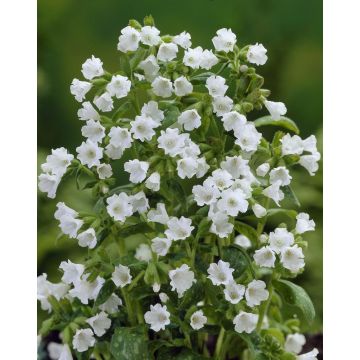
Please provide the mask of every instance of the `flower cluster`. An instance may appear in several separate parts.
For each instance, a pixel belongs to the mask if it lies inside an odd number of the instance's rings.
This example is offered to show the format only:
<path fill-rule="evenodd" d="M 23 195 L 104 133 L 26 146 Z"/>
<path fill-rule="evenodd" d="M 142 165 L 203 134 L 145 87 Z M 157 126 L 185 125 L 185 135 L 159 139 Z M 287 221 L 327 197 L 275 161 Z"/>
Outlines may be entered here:
<path fill-rule="evenodd" d="M 281 207 L 282 203 L 296 198 L 291 187 L 291 168 L 300 164 L 312 175 L 317 171 L 320 157 L 314 135 L 301 140 L 294 122 L 283 115 L 288 111 L 283 103 L 268 100 L 270 91 L 262 88 L 264 81 L 253 65 L 264 65 L 268 58 L 263 44 L 238 47 L 236 35 L 229 29 L 219 29 L 212 39 L 213 49 L 193 48 L 190 33 L 161 36 L 151 17 L 147 17 L 142 25 L 133 19 L 121 32 L 117 47 L 120 57 L 120 70 L 111 73 L 104 69 L 102 61 L 93 55 L 82 64 L 83 80 L 73 79 L 69 91 L 81 105 L 77 115 L 84 124 L 81 130 L 84 140 L 76 149 L 76 156 L 61 148 L 53 150 L 41 167 L 39 189 L 54 199 L 62 177 L 74 175 L 79 190 L 91 188 L 96 202 L 93 213 L 84 213 L 59 202 L 54 216 L 63 235 L 76 240 L 79 246 L 88 248 L 88 254 L 80 264 L 65 260 L 58 266 L 62 274 L 60 283 L 51 283 L 45 274 L 38 277 L 38 296 L 42 309 L 51 313 L 41 329 L 42 336 L 53 330 L 60 331 L 63 345 L 49 343 L 50 358 L 61 359 L 100 357 L 120 359 L 122 349 L 139 354 L 139 349 L 147 349 L 149 359 L 160 354 L 168 358 L 180 346 L 183 350 L 210 354 L 207 334 L 216 328 L 218 336 L 214 356 L 223 360 L 228 352 L 239 358 L 246 349 L 278 359 L 315 359 L 318 350 L 299 356 L 305 340 L 299 332 L 300 320 L 282 318 L 279 298 L 291 291 L 304 291 L 288 281 L 303 270 L 305 241 L 301 235 L 316 228 L 308 214 Z M 288 214 L 292 220 L 273 229 L 267 228 L 266 219 L 279 213 Z M 258 129 L 270 125 L 291 131 L 294 135 L 278 131 L 269 142 Z M 247 113 L 266 108 L 269 114 L 255 120 L 249 120 Z M 282 344 L 275 331 L 288 336 Z M 311 314 L 312 305 L 305 292 L 305 296 Z M 236 342 L 236 350 L 230 349 L 232 341 Z"/>

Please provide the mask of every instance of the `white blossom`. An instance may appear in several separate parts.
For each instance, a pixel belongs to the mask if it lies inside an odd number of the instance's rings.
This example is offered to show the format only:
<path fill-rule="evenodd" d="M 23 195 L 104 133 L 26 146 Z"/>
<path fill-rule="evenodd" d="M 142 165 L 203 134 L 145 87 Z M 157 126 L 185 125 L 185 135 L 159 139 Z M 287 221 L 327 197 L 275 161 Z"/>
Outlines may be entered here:
<path fill-rule="evenodd" d="M 185 96 L 193 92 L 193 86 L 191 83 L 186 77 L 182 76 L 180 77 L 178 77 L 174 82 L 174 91 L 176 96 Z"/>
<path fill-rule="evenodd" d="M 141 42 L 146 45 L 153 46 L 155 46 L 159 44 L 161 40 L 160 35 L 159 37 L 160 32 L 156 27 L 152 26 L 145 26 L 141 28 L 140 34 Z"/>
<path fill-rule="evenodd" d="M 213 75 L 209 77 L 208 77 L 206 81 L 206 85 L 205 85 L 209 92 L 209 93 L 212 97 L 221 96 L 225 96 L 225 94 L 228 88 L 225 78 L 224 78 L 220 76 Z"/>
<path fill-rule="evenodd" d="M 156 237 L 151 240 L 152 244 L 151 243 L 151 248 L 153 252 L 160 256 L 166 256 L 171 246 L 172 242 L 173 241 L 165 237 Z"/>
<path fill-rule="evenodd" d="M 302 350 L 302 349 L 306 342 L 305 336 L 301 334 L 297 333 L 293 333 L 295 334 L 289 334 L 287 335 L 284 347 L 287 352 L 291 352 L 295 354 L 299 354 Z"/>
<path fill-rule="evenodd" d="M 64 283 L 69 284 L 74 284 L 81 279 L 81 277 L 85 270 L 85 266 L 82 264 L 78 264 L 74 263 L 69 260 L 67 262 L 63 261 L 60 264 L 59 268 L 63 270 L 63 275 L 61 279 Z"/>
<path fill-rule="evenodd" d="M 110 295 L 110 296 L 103 304 L 99 305 L 99 309 L 108 313 L 109 314 L 113 314 L 117 312 L 118 311 L 118 307 L 122 305 L 122 300 L 114 293 Z"/>
<path fill-rule="evenodd" d="M 122 288 L 131 283 L 132 277 L 130 273 L 130 269 L 126 266 L 120 264 L 116 266 L 111 278 L 115 285 Z"/>
<path fill-rule="evenodd" d="M 233 281 L 233 276 L 232 274 L 234 270 L 233 268 L 230 268 L 230 264 L 221 260 L 219 260 L 217 264 L 212 262 L 207 270 L 207 271 L 209 275 L 208 278 L 212 281 L 213 285 L 226 285 Z"/>
<path fill-rule="evenodd" d="M 67 206 L 62 202 L 58 202 L 56 206 L 57 208 L 57 209 L 54 214 L 55 219 L 59 220 L 59 222 L 61 218 L 66 215 L 70 216 L 74 218 L 78 217 L 79 214 L 74 210 Z"/>
<path fill-rule="evenodd" d="M 92 228 L 90 228 L 86 230 L 77 235 L 79 246 L 84 247 L 88 247 L 89 249 L 93 249 L 96 245 L 97 244 L 97 240 L 95 232 L 96 231 Z"/>
<path fill-rule="evenodd" d="M 166 62 L 175 59 L 178 51 L 178 47 L 177 44 L 173 43 L 162 43 L 159 47 L 159 49 L 157 55 L 158 60 Z"/>
<path fill-rule="evenodd" d="M 78 110 L 77 114 L 80 120 L 84 121 L 89 120 L 100 120 L 100 116 L 99 113 L 98 113 L 90 102 L 85 102 L 83 103 L 82 104 L 82 108 Z"/>
<path fill-rule="evenodd" d="M 179 218 L 175 217 L 171 217 L 167 223 L 167 225 L 168 229 L 165 231 L 165 235 L 171 240 L 183 240 L 187 238 L 191 235 L 191 233 L 195 226 L 191 226 L 191 219 L 185 218 L 186 217 L 182 216 Z"/>
<path fill-rule="evenodd" d="M 147 211 L 149 207 L 149 203 L 144 192 L 142 191 L 139 192 L 133 195 L 129 196 L 129 199 L 132 206 L 132 209 L 133 213 L 137 212 L 140 214 L 142 214 Z"/>
<path fill-rule="evenodd" d="M 208 49 L 204 50 L 201 56 L 200 63 L 200 68 L 204 69 L 209 70 L 219 62 L 219 61 L 216 55 L 214 54 L 213 54 L 212 50 L 206 50 Z"/>
<path fill-rule="evenodd" d="M 197 170 L 197 160 L 191 157 L 187 157 L 177 160 L 177 170 L 178 176 L 182 179 L 188 178 L 192 178 L 196 174 Z"/>
<path fill-rule="evenodd" d="M 149 189 L 156 192 L 160 190 L 160 174 L 157 172 L 155 172 L 151 174 L 145 182 L 145 186 Z"/>
<path fill-rule="evenodd" d="M 233 184 L 232 176 L 231 175 L 228 171 L 222 169 L 218 169 L 214 171 L 213 171 L 211 176 L 206 179 L 204 183 L 204 185 L 214 186 L 218 188 L 220 190 L 224 190 L 229 187 Z"/>
<path fill-rule="evenodd" d="M 180 34 L 173 37 L 173 42 L 185 49 L 188 49 L 191 45 L 191 35 L 187 32 L 185 31 Z"/>
<path fill-rule="evenodd" d="M 205 185 L 196 185 L 192 188 L 192 192 L 195 200 L 199 207 L 200 206 L 209 205 L 212 203 L 216 202 L 219 197 L 220 197 L 220 192 L 216 187 Z"/>
<path fill-rule="evenodd" d="M 247 123 L 241 127 L 237 127 L 234 131 L 234 132 L 236 139 L 235 144 L 239 145 L 243 151 L 255 151 L 260 143 L 261 138 L 261 134 L 257 131 L 253 123 Z"/>
<path fill-rule="evenodd" d="M 153 55 L 149 55 L 146 59 L 140 62 L 139 67 L 139 68 L 143 70 L 145 74 L 145 77 L 150 81 L 152 81 L 156 76 L 160 68 L 160 66 L 158 65 L 156 57 Z"/>
<path fill-rule="evenodd" d="M 45 173 L 47 174 L 40 174 L 39 177 L 39 181 L 38 186 L 40 191 L 46 193 L 49 198 L 54 199 L 56 196 L 56 192 L 61 179 L 62 178 L 58 175 L 49 174 Z"/>
<path fill-rule="evenodd" d="M 230 281 L 225 287 L 224 291 L 225 299 L 231 303 L 233 304 L 237 304 L 244 297 L 245 291 L 245 286 L 236 283 L 235 281 Z"/>
<path fill-rule="evenodd" d="M 300 155 L 304 151 L 304 147 L 302 139 L 297 135 L 292 136 L 289 134 L 284 135 L 280 141 L 281 141 L 282 145 L 282 155 L 290 155 L 295 154 Z"/>
<path fill-rule="evenodd" d="M 73 338 L 72 344 L 75 350 L 79 352 L 84 352 L 86 351 L 90 348 L 94 346 L 95 342 L 95 340 L 93 332 L 91 329 L 77 329 L 75 334 Z"/>
<path fill-rule="evenodd" d="M 136 248 L 135 257 L 136 259 L 140 261 L 143 261 L 148 262 L 151 260 L 152 256 L 152 254 L 150 246 L 146 244 L 141 244 Z"/>
<path fill-rule="evenodd" d="M 175 128 L 174 129 L 170 128 L 167 128 L 166 131 L 161 130 L 161 135 L 157 138 L 158 143 L 158 147 L 164 150 L 165 154 L 173 157 L 179 154 L 185 146 L 185 137 L 181 134 L 179 133 L 179 129 Z"/>
<path fill-rule="evenodd" d="M 62 176 L 66 172 L 67 168 L 71 163 L 74 158 L 73 154 L 68 153 L 68 150 L 63 147 L 51 150 L 51 155 L 47 155 L 46 162 L 41 165 L 41 169 L 46 173 L 50 173 L 54 175 Z"/>
<path fill-rule="evenodd" d="M 169 299 L 168 295 L 165 293 L 160 293 L 159 296 L 160 300 L 162 303 L 166 303 Z"/>
<path fill-rule="evenodd" d="M 254 204 L 252 207 L 252 209 L 254 213 L 257 218 L 261 218 L 265 216 L 266 216 L 267 212 L 266 208 L 265 208 L 259 204 Z"/>
<path fill-rule="evenodd" d="M 234 226 L 233 224 L 229 222 L 229 216 L 222 212 L 215 212 L 211 217 L 212 223 L 210 228 L 210 232 L 215 234 L 219 236 L 220 238 L 224 238 L 228 236 L 233 230 Z"/>
<path fill-rule="evenodd" d="M 264 163 L 260 165 L 259 165 L 256 170 L 256 174 L 261 177 L 267 176 L 265 175 L 269 172 L 270 168 L 270 164 L 268 163 Z"/>
<path fill-rule="evenodd" d="M 281 117 L 282 116 L 286 114 L 287 110 L 287 109 L 284 103 L 280 102 L 276 102 L 270 101 L 265 100 L 264 104 L 271 116 L 274 120 L 279 120 Z"/>
<path fill-rule="evenodd" d="M 121 30 L 121 34 L 119 37 L 119 39 L 117 47 L 118 50 L 124 52 L 132 51 L 136 51 L 138 49 L 139 45 L 140 38 L 140 34 L 137 30 L 130 26 L 128 26 Z"/>
<path fill-rule="evenodd" d="M 169 220 L 169 216 L 168 215 L 164 204 L 162 203 L 157 203 L 156 208 L 151 210 L 147 213 L 147 217 L 149 221 L 154 222 L 155 222 L 166 225 Z"/>
<path fill-rule="evenodd" d="M 291 246 L 294 242 L 294 235 L 286 229 L 284 228 L 276 228 L 274 232 L 270 232 L 269 236 L 269 240 L 270 248 L 275 252 L 279 254 L 284 248 Z"/>
<path fill-rule="evenodd" d="M 98 58 L 94 57 L 94 55 L 92 55 L 92 57 L 88 59 L 83 63 L 82 68 L 82 72 L 84 77 L 89 80 L 93 79 L 94 77 L 98 77 L 104 74 L 104 71 L 102 65 L 103 65 L 102 61 Z"/>
<path fill-rule="evenodd" d="M 236 35 L 230 30 L 232 29 L 221 28 L 223 29 L 220 29 L 216 32 L 217 36 L 213 37 L 212 41 L 214 46 L 217 51 L 223 51 L 227 53 L 230 51 L 233 51 L 234 46 L 236 43 Z"/>
<path fill-rule="evenodd" d="M 242 311 L 233 319 L 233 323 L 235 326 L 235 331 L 239 333 L 244 333 L 242 332 L 250 333 L 255 330 L 258 321 L 259 315 L 257 314 L 249 313 Z"/>
<path fill-rule="evenodd" d="M 249 165 L 248 164 L 248 160 L 243 159 L 241 156 L 235 156 L 231 157 L 227 156 L 226 157 L 225 161 L 222 161 L 220 165 L 221 169 L 225 170 L 229 173 L 230 173 L 233 178 L 236 179 L 240 178 L 240 176 L 247 176 L 247 175 L 250 171 Z"/>
<path fill-rule="evenodd" d="M 170 324 L 170 314 L 167 310 L 167 309 L 166 305 L 162 305 L 158 303 L 155 305 L 150 305 L 150 311 L 147 311 L 144 316 L 145 322 L 150 325 L 151 329 L 157 332 L 161 330 L 165 330 L 165 326 Z"/>
<path fill-rule="evenodd" d="M 130 181 L 133 183 L 141 183 L 146 178 L 147 172 L 149 168 L 149 163 L 145 161 L 140 161 L 136 159 L 135 160 L 131 160 L 127 161 L 124 165 L 124 170 L 130 174 Z"/>
<path fill-rule="evenodd" d="M 284 268 L 288 269 L 289 270 L 293 273 L 297 272 L 305 266 L 303 250 L 297 245 L 292 245 L 294 246 L 283 248 L 280 255 L 280 260 Z"/>
<path fill-rule="evenodd" d="M 151 119 L 159 125 L 160 125 L 162 121 L 164 118 L 164 112 L 158 108 L 158 103 L 154 101 L 148 101 L 150 102 L 144 104 L 141 110 L 141 114 L 151 118 Z"/>
<path fill-rule="evenodd" d="M 266 62 L 268 58 L 266 54 L 267 50 L 262 44 L 255 43 L 257 44 L 253 45 L 250 45 L 247 54 L 247 60 L 251 63 L 258 65 L 264 65 Z"/>
<path fill-rule="evenodd" d="M 213 112 L 216 113 L 217 116 L 222 116 L 231 111 L 233 107 L 233 101 L 230 97 L 226 96 L 217 96 L 213 98 L 212 106 L 213 104 Z"/>
<path fill-rule="evenodd" d="M 313 177 L 318 170 L 319 168 L 318 162 L 320 159 L 320 153 L 317 152 L 317 153 L 309 155 L 303 155 L 300 157 L 299 164 L 303 166 L 309 173 Z"/>
<path fill-rule="evenodd" d="M 202 310 L 197 310 L 191 315 L 190 320 L 190 325 L 194 330 L 198 330 L 202 328 L 203 328 L 207 321 L 207 317 L 204 314 Z"/>
<path fill-rule="evenodd" d="M 182 112 L 178 118 L 178 122 L 179 124 L 184 126 L 185 131 L 190 131 L 200 127 L 201 125 L 201 118 L 196 109 L 191 109 L 183 112 Z"/>
<path fill-rule="evenodd" d="M 131 86 L 131 82 L 127 77 L 119 75 L 113 75 L 111 79 L 110 83 L 107 84 L 106 89 L 110 96 L 114 96 L 119 99 L 122 98 L 126 97 L 130 91 Z"/>
<path fill-rule="evenodd" d="M 113 100 L 111 96 L 108 92 L 104 92 L 103 94 L 94 98 L 94 103 L 100 111 L 107 112 L 109 112 L 114 109 Z"/>
<path fill-rule="evenodd" d="M 59 226 L 63 234 L 67 235 L 71 238 L 76 238 L 79 230 L 82 226 L 83 225 L 83 221 L 81 219 L 77 219 L 72 216 L 68 215 L 65 215 L 60 218 L 60 221 Z"/>
<path fill-rule="evenodd" d="M 196 282 L 194 274 L 194 272 L 190 270 L 189 266 L 186 264 L 184 264 L 179 267 L 173 270 L 169 271 L 170 284 L 172 288 L 172 290 L 177 292 L 178 293 L 178 297 L 181 298 L 186 290 L 188 290 L 192 285 L 192 284 Z"/>
<path fill-rule="evenodd" d="M 81 128 L 82 135 L 90 140 L 94 143 L 100 142 L 100 144 L 102 140 L 105 136 L 105 128 L 101 125 L 99 121 L 95 121 L 91 119 L 87 121 L 85 125 Z"/>
<path fill-rule="evenodd" d="M 299 213 L 296 217 L 297 220 L 296 225 L 296 233 L 301 234 L 302 234 L 308 231 L 314 231 L 315 229 L 315 223 L 312 219 L 311 221 L 309 214 L 305 213 Z"/>
<path fill-rule="evenodd" d="M 114 145 L 110 142 L 105 148 L 105 153 L 110 159 L 115 160 L 120 159 L 122 156 L 124 151 L 122 146 L 116 146 Z"/>
<path fill-rule="evenodd" d="M 76 148 L 76 152 L 79 153 L 77 157 L 83 165 L 87 165 L 89 168 L 100 165 L 100 160 L 102 159 L 103 155 L 103 150 L 102 148 L 98 146 L 98 144 L 88 139 L 87 138 L 86 142 L 82 142 L 80 146 Z"/>
<path fill-rule="evenodd" d="M 224 128 L 227 131 L 234 131 L 234 133 L 238 129 L 242 128 L 242 126 L 246 124 L 247 120 L 245 116 L 241 114 L 240 114 L 236 111 L 231 111 L 224 114 L 223 115 L 221 120 L 222 120 Z"/>
<path fill-rule="evenodd" d="M 245 198 L 245 194 L 239 189 L 234 190 L 230 189 L 227 189 L 222 192 L 221 197 L 217 204 L 219 210 L 224 212 L 228 215 L 236 217 L 239 212 L 243 213 L 247 211 L 248 206 L 248 202 Z"/>
<path fill-rule="evenodd" d="M 142 142 L 146 140 L 150 141 L 155 134 L 154 128 L 158 127 L 158 123 L 153 120 L 149 117 L 145 115 L 135 116 L 135 120 L 130 122 L 131 128 L 131 133 L 133 134 L 133 138 L 142 141 Z"/>
<path fill-rule="evenodd" d="M 260 280 L 252 280 L 248 285 L 246 289 L 245 296 L 247 303 L 248 306 L 253 307 L 258 305 L 263 301 L 267 300 L 269 296 L 269 292 L 266 289 L 266 283 Z"/>
<path fill-rule="evenodd" d="M 289 170 L 283 166 L 281 166 L 271 170 L 269 176 L 270 174 L 270 184 L 274 184 L 279 181 L 280 181 L 280 186 L 285 186 L 290 184 L 292 177 L 289 173 Z"/>
<path fill-rule="evenodd" d="M 284 193 L 280 190 L 281 182 L 282 181 L 278 181 L 273 184 L 269 186 L 262 191 L 262 194 L 269 198 L 270 198 L 280 207 L 279 202 L 284 199 Z"/>
<path fill-rule="evenodd" d="M 304 354 L 297 356 L 297 360 L 317 360 L 317 356 L 319 353 L 319 352 L 315 347 L 313 350 L 305 354 Z"/>
<path fill-rule="evenodd" d="M 244 235 L 240 234 L 236 236 L 234 240 L 234 244 L 235 244 L 245 249 L 249 249 L 252 245 L 252 244 L 249 238 Z"/>
<path fill-rule="evenodd" d="M 100 179 L 106 179 L 111 177 L 113 173 L 112 170 L 111 165 L 109 164 L 99 164 L 101 165 L 97 166 L 97 172 L 99 176 Z"/>
<path fill-rule="evenodd" d="M 151 82 L 152 89 L 155 95 L 165 98 L 167 98 L 171 96 L 173 91 L 173 86 L 172 82 L 168 79 L 164 77 L 160 76 L 159 76 L 154 79 L 152 83 Z"/>
<path fill-rule="evenodd" d="M 98 276 L 92 283 L 87 280 L 89 274 L 83 274 L 81 279 L 74 284 L 74 288 L 69 291 L 70 296 L 80 299 L 81 303 L 87 305 L 90 300 L 96 299 L 105 281 L 102 277 Z"/>
<path fill-rule="evenodd" d="M 202 58 L 203 53 L 203 49 L 199 46 L 193 49 L 189 47 L 184 53 L 183 63 L 187 66 L 191 67 L 193 69 L 199 69 Z"/>
<path fill-rule="evenodd" d="M 276 257 L 274 252 L 269 246 L 265 246 L 255 251 L 254 258 L 255 263 L 259 266 L 262 267 L 273 268 L 275 265 Z"/>
<path fill-rule="evenodd" d="M 70 91 L 73 96 L 74 94 L 75 99 L 79 102 L 82 102 L 85 98 L 85 97 L 88 92 L 92 87 L 92 84 L 88 82 L 84 81 L 81 81 L 75 78 L 72 82 L 70 86 Z"/>
<path fill-rule="evenodd" d="M 109 319 L 107 314 L 103 311 L 101 311 L 101 312 L 92 317 L 87 319 L 86 321 L 92 328 L 95 334 L 100 337 L 104 335 L 111 325 L 111 320 Z"/>
<path fill-rule="evenodd" d="M 133 209 L 131 204 L 131 200 L 127 194 L 125 193 L 121 193 L 119 194 L 115 194 L 110 197 L 106 199 L 107 204 L 108 204 L 106 208 L 108 213 L 113 219 L 117 221 L 123 222 L 125 221 L 127 217 L 131 216 L 133 213 Z"/>

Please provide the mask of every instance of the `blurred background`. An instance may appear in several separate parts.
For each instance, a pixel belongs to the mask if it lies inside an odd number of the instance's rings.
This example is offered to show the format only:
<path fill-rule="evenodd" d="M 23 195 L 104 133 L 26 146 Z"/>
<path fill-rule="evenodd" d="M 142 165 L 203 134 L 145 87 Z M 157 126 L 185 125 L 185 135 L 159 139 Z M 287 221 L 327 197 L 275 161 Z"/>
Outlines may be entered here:
<path fill-rule="evenodd" d="M 194 46 L 212 47 L 211 39 L 219 27 L 231 28 L 236 34 L 241 45 L 259 42 L 267 48 L 269 59 L 265 66 L 258 68 L 258 73 L 265 77 L 265 87 L 272 90 L 271 100 L 284 102 L 288 109 L 287 115 L 296 121 L 301 131 L 301 136 L 305 137 L 313 133 L 317 135 L 321 152 L 322 126 L 322 1 L 284 0 L 184 0 L 180 1 L 138 0 L 53 0 L 38 0 L 38 161 L 40 165 L 52 148 L 63 146 L 75 154 L 75 149 L 81 142 L 81 124 L 76 115 L 79 105 L 68 90 L 73 77 L 81 77 L 81 64 L 93 54 L 102 59 L 105 68 L 111 72 L 116 70 L 118 60 L 116 47 L 120 30 L 127 25 L 128 20 L 132 18 L 142 21 L 145 15 L 152 14 L 158 27 L 162 33 L 176 34 L 186 30 L 191 33 Z M 50 280 L 57 281 L 61 276 L 55 269 L 61 261 L 68 258 L 73 261 L 84 252 L 70 240 L 57 240 L 59 232 L 53 217 L 56 202 L 61 201 L 79 210 L 91 209 L 91 204 L 85 192 L 77 192 L 72 180 L 60 185 L 57 199 L 51 201 L 39 192 L 38 199 L 38 273 L 48 272 Z M 313 178 L 300 168 L 294 175 L 294 188 L 301 202 L 302 210 L 310 213 L 317 225 L 316 231 L 305 235 L 305 239 L 310 242 L 306 257 L 306 271 L 298 279 L 298 283 L 307 290 L 314 302 L 318 315 L 310 332 L 322 332 L 322 169 Z M 39 317 L 43 316 L 40 310 Z"/>

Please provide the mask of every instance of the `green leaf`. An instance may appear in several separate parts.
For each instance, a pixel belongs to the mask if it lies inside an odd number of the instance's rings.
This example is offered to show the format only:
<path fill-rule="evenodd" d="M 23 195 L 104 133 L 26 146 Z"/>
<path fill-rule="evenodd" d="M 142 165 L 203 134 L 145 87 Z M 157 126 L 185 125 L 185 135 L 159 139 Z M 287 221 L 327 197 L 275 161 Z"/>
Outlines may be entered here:
<path fill-rule="evenodd" d="M 248 262 L 243 253 L 239 248 L 234 246 L 229 246 L 231 247 L 224 248 L 223 251 L 223 260 L 230 263 L 231 268 L 235 270 L 233 274 L 234 277 L 236 278 L 242 275 L 243 272 L 247 270 Z"/>
<path fill-rule="evenodd" d="M 240 221 L 235 221 L 235 222 L 234 226 L 236 231 L 245 236 L 254 244 L 256 244 L 258 240 L 258 235 L 255 229 L 253 228 L 249 225 Z"/>
<path fill-rule="evenodd" d="M 296 195 L 292 189 L 291 186 L 287 185 L 282 188 L 283 191 L 285 196 L 285 199 L 287 199 L 293 203 L 297 206 L 300 207 L 301 205 Z"/>
<path fill-rule="evenodd" d="M 147 53 L 147 50 L 143 48 L 140 47 L 136 52 L 133 57 L 132 57 L 130 61 L 131 69 L 134 70 L 136 69 L 138 65 L 145 57 Z"/>
<path fill-rule="evenodd" d="M 95 304 L 97 306 L 101 305 L 101 304 L 105 303 L 115 290 L 116 288 L 116 284 L 115 286 L 114 282 L 110 279 L 105 282 L 105 283 L 102 287 L 96 299 Z"/>
<path fill-rule="evenodd" d="M 269 209 L 267 212 L 267 216 L 269 217 L 274 216 L 280 214 L 282 214 L 286 215 L 292 219 L 295 219 L 297 215 L 298 214 L 296 210 L 288 209 L 284 209 L 278 208 L 280 209 L 275 208 L 273 209 Z"/>
<path fill-rule="evenodd" d="M 283 301 L 285 306 L 288 307 L 288 310 L 295 313 L 309 325 L 311 324 L 315 317 L 315 310 L 312 302 L 310 298 L 304 289 L 297 285 L 289 281 L 285 280 L 274 281 L 274 286 L 277 291 L 280 295 Z"/>
<path fill-rule="evenodd" d="M 301 132 L 294 121 L 286 117 L 279 117 L 281 118 L 275 120 L 269 115 L 260 118 L 254 121 L 254 123 L 255 127 L 270 126 L 276 126 L 284 128 L 298 134 Z"/>
<path fill-rule="evenodd" d="M 201 282 L 197 281 L 196 283 L 191 286 L 191 288 L 186 291 L 180 303 L 179 308 L 184 309 L 190 308 L 193 305 L 197 303 L 203 299 L 204 293 L 204 288 Z"/>
<path fill-rule="evenodd" d="M 202 219 L 198 226 L 197 232 L 196 234 L 196 238 L 199 239 L 203 237 L 207 234 L 208 234 L 211 224 L 211 220 L 208 218 L 206 217 Z"/>
<path fill-rule="evenodd" d="M 131 72 L 131 67 L 128 56 L 124 53 L 120 53 L 120 68 L 126 75 L 126 76 L 130 78 L 131 76 L 132 70 Z"/>
<path fill-rule="evenodd" d="M 130 226 L 126 226 L 118 231 L 117 234 L 122 237 L 125 238 L 135 234 L 141 233 L 142 234 L 151 232 L 154 230 L 146 223 L 141 223 Z"/>
<path fill-rule="evenodd" d="M 121 327 L 116 329 L 114 334 L 111 339 L 110 350 L 114 360 L 150 360 L 149 356 L 147 339 L 145 335 L 144 328 L 139 326 L 139 327 L 128 328 L 126 327 Z"/>

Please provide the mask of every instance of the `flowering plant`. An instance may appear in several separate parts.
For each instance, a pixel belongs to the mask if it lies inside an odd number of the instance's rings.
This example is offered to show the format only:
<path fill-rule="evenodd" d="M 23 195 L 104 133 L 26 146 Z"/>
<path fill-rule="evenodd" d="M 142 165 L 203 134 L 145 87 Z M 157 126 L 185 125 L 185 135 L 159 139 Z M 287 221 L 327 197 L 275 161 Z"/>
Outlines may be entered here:
<path fill-rule="evenodd" d="M 317 171 L 320 157 L 314 135 L 301 140 L 297 124 L 285 116 L 287 109 L 283 103 L 267 100 L 271 92 L 263 87 L 264 81 L 253 65 L 264 65 L 268 59 L 263 44 L 239 46 L 235 34 L 229 29 L 219 29 L 212 40 L 214 51 L 192 46 L 190 33 L 184 32 L 175 36 L 161 36 L 151 17 L 145 17 L 143 26 L 133 19 L 122 31 L 119 39 L 120 69 L 114 73 L 104 70 L 102 61 L 93 55 L 82 66 L 83 80 L 74 79 L 69 89 L 81 106 L 77 116 L 84 124 L 81 131 L 86 140 L 76 148 L 76 158 L 64 148 L 54 149 L 44 162 L 39 179 L 39 189 L 53 199 L 62 178 L 74 175 L 79 190 L 91 189 L 95 207 L 90 214 L 58 202 L 55 214 L 62 234 L 77 241 L 80 247 L 88 248 L 81 264 L 65 260 L 58 266 L 62 273 L 61 283 L 50 282 L 45 274 L 38 276 L 38 300 L 49 315 L 40 328 L 40 355 L 48 333 L 58 331 L 63 344 L 49 343 L 48 350 L 52 359 L 206 359 L 316 359 L 317 350 L 299 356 L 306 339 L 300 332 L 315 316 L 312 302 L 304 290 L 292 281 L 305 267 L 303 250 L 307 245 L 302 234 L 314 230 L 315 224 L 308 214 L 280 206 L 292 202 L 300 206 L 291 186 L 290 168 L 300 165 L 312 175 Z M 289 221 L 267 230 L 267 219 L 278 214 L 286 215 Z M 271 114 L 251 121 L 247 119 L 248 113 L 264 108 Z M 270 141 L 259 130 L 265 126 L 279 127 Z M 124 181 L 120 167 L 129 175 L 129 184 Z"/>

